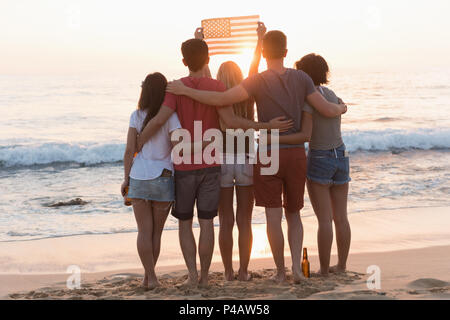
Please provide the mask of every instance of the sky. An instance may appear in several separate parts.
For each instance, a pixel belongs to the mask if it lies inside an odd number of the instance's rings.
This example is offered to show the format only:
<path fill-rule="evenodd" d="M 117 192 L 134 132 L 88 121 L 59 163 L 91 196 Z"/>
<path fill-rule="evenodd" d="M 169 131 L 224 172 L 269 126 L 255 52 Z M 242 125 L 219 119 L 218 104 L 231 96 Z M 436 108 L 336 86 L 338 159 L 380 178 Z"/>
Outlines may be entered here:
<path fill-rule="evenodd" d="M 145 72 L 160 71 L 173 78 L 185 75 L 187 71 L 181 62 L 180 44 L 186 39 L 192 38 L 195 28 L 200 26 L 201 19 L 258 14 L 269 30 L 277 29 L 285 32 L 288 38 L 288 54 L 286 65 L 290 66 L 305 54 L 313 52 L 323 55 L 334 69 L 361 69 L 365 70 L 433 68 L 450 67 L 450 18 L 450 0 L 417 1 L 413 0 L 375 0 L 269 1 L 234 1 L 199 1 L 131 0 L 127 1 L 99 0 L 0 0 L 0 74 L 26 75 L 119 74 L 133 74 Z M 250 61 L 250 54 L 242 56 L 214 57 L 210 60 L 213 73 L 222 61 L 232 59 L 240 62 L 245 73 Z"/>

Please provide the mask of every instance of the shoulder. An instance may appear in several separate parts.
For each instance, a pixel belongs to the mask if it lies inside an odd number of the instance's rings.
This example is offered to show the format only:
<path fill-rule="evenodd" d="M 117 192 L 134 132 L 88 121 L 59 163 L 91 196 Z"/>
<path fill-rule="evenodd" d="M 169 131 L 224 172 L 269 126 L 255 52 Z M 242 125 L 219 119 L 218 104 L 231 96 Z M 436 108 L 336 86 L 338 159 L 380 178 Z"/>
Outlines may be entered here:
<path fill-rule="evenodd" d="M 135 113 L 137 117 L 142 118 L 142 117 L 145 118 L 147 114 L 147 111 L 146 110 L 136 109 L 134 113 Z"/>
<path fill-rule="evenodd" d="M 334 91 L 331 89 L 325 86 L 321 86 L 322 90 L 326 93 L 327 93 L 335 95 Z"/>
<path fill-rule="evenodd" d="M 204 78 L 203 82 L 204 80 L 208 86 L 209 85 L 215 88 L 225 89 L 225 86 L 222 81 L 221 81 L 214 79 L 208 78 Z"/>
<path fill-rule="evenodd" d="M 170 122 L 175 123 L 179 123 L 179 119 L 177 113 L 176 112 L 172 113 L 172 114 L 168 120 Z"/>
<path fill-rule="evenodd" d="M 222 82 L 215 79 L 205 77 L 201 78 L 196 78 L 186 77 L 181 79 L 185 85 L 191 87 L 196 88 L 202 90 L 216 91 L 218 90 L 222 91 L 226 88 Z"/>
<path fill-rule="evenodd" d="M 210 78 L 202 78 L 202 85 L 206 90 L 217 91 L 226 91 L 227 89 L 224 83 L 218 80 Z"/>
<path fill-rule="evenodd" d="M 298 78 L 302 80 L 306 80 L 311 79 L 309 75 L 306 73 L 304 71 L 290 68 L 289 67 L 288 72 L 289 72 Z"/>
<path fill-rule="evenodd" d="M 169 117 L 168 121 L 165 122 L 164 127 L 169 132 L 171 132 L 182 127 L 176 112 L 175 112 Z"/>
<path fill-rule="evenodd" d="M 215 88 L 223 90 L 227 89 L 224 83 L 218 80 L 209 78 L 205 78 L 205 80 L 204 81 L 208 82 L 207 83 Z"/>
<path fill-rule="evenodd" d="M 244 79 L 243 83 L 247 83 L 245 84 L 252 83 L 256 83 L 262 78 L 270 76 L 269 72 L 267 71 L 265 71 L 261 73 L 257 73 L 250 76 L 245 79 Z"/>
<path fill-rule="evenodd" d="M 144 120 L 146 114 L 142 111 L 138 109 L 137 109 L 133 111 L 130 116 L 130 121 L 129 126 L 135 128 L 137 128 L 139 124 L 139 122 L 143 121 L 143 118 Z"/>
<path fill-rule="evenodd" d="M 329 87 L 321 86 L 322 90 L 323 90 L 324 94 L 327 98 L 330 98 L 334 100 L 338 100 L 338 98 L 334 91 L 328 88 Z"/>
<path fill-rule="evenodd" d="M 142 111 L 138 109 L 136 109 L 131 113 L 130 118 L 130 119 L 135 120 L 137 120 L 141 115 Z"/>

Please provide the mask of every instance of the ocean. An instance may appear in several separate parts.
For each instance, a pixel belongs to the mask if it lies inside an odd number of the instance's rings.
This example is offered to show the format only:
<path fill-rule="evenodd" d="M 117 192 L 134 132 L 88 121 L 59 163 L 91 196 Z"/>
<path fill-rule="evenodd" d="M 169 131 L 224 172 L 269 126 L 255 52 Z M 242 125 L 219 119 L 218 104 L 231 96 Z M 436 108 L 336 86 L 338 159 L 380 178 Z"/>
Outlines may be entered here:
<path fill-rule="evenodd" d="M 136 227 L 132 209 L 124 206 L 119 190 L 123 175 L 122 160 L 130 115 L 136 106 L 143 77 L 90 77 L 0 76 L 0 184 L 2 188 L 0 199 L 0 241 L 19 241 L 87 234 L 100 234 L 134 232 Z M 343 117 L 342 125 L 343 137 L 351 156 L 351 181 L 349 199 L 349 213 L 399 208 L 450 206 L 450 70 L 408 71 L 340 71 L 333 74 L 330 86 L 350 107 Z M 82 198 L 88 204 L 54 208 L 49 205 L 61 201 L 68 201 L 75 198 Z M 265 217 L 261 207 L 254 210 L 253 223 L 265 223 Z M 313 213 L 307 194 L 302 215 L 309 216 Z M 169 216 L 165 229 L 177 229 L 177 220 Z"/>

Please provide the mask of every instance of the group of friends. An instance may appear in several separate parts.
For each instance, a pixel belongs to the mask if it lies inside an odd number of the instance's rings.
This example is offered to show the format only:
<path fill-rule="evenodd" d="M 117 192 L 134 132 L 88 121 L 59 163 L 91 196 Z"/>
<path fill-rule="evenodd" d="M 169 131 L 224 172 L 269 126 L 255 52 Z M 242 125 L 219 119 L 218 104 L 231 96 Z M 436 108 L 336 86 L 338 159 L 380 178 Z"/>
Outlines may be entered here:
<path fill-rule="evenodd" d="M 268 238 L 276 268 L 273 281 L 287 282 L 284 254 L 284 239 L 282 227 L 283 211 L 287 224 L 288 241 L 292 260 L 292 280 L 299 284 L 304 278 L 301 267 L 303 232 L 300 212 L 304 205 L 305 184 L 318 222 L 318 246 L 320 265 L 319 275 L 327 276 L 331 272 L 345 272 L 350 245 L 351 233 L 347 215 L 347 200 L 349 184 L 349 159 L 341 134 L 341 116 L 348 108 L 335 93 L 324 85 L 328 83 L 329 68 L 324 58 L 315 54 L 306 55 L 295 63 L 295 68 L 286 68 L 283 63 L 287 53 L 287 38 L 282 31 L 266 31 L 264 24 L 258 23 L 258 40 L 248 77 L 244 79 L 242 72 L 237 64 L 231 61 L 223 63 L 218 70 L 217 79 L 213 79 L 208 66 L 209 62 L 208 46 L 204 40 L 202 27 L 197 29 L 194 38 L 183 42 L 181 49 L 184 64 L 190 73 L 185 77 L 169 83 L 161 73 L 150 73 L 143 82 L 137 109 L 131 114 L 124 160 L 124 181 L 121 188 L 122 195 L 131 200 L 138 228 L 137 249 L 145 271 L 143 285 L 151 290 L 159 285 L 155 270 L 161 247 L 161 237 L 169 212 L 179 221 L 179 242 L 188 271 L 187 286 L 207 286 L 209 270 L 214 250 L 214 219 L 218 214 L 220 223 L 219 244 L 226 280 L 252 281 L 248 268 L 252 249 L 252 214 L 254 205 L 265 208 Z M 200 161 L 188 161 L 174 164 L 172 150 L 180 141 L 173 138 L 177 131 L 185 129 L 195 137 L 195 123 L 200 122 L 203 133 L 209 129 L 221 129 L 224 146 L 220 162 Z M 244 148 L 224 148 L 232 140 L 237 140 L 242 130 L 230 135 L 230 129 L 279 131 L 278 143 L 271 146 L 271 139 L 258 145 L 277 157 L 279 166 L 274 174 L 261 174 L 268 164 L 252 157 L 253 140 L 247 138 Z M 233 269 L 233 230 L 235 223 L 238 229 L 239 267 L 237 275 Z M 333 237 L 333 221 L 335 226 L 338 255 L 338 265 L 329 266 Z M 189 148 L 192 158 L 208 146 L 209 141 L 193 142 Z M 200 232 L 197 246 L 193 231 L 193 221 L 195 204 Z M 258 74 L 261 55 L 267 60 L 267 70 Z M 200 262 L 200 274 L 197 268 L 197 250 Z M 255 102 L 258 122 L 254 120 Z M 309 143 L 307 156 L 304 143 Z M 237 205 L 234 209 L 234 194 Z"/>

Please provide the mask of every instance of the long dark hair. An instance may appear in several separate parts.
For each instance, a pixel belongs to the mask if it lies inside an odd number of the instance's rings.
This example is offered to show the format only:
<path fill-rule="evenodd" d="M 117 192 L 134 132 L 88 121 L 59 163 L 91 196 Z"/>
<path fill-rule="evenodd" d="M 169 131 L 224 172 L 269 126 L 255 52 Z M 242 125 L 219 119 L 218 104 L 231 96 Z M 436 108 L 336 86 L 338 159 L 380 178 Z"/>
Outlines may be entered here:
<path fill-rule="evenodd" d="M 166 87 L 167 85 L 167 80 L 164 75 L 158 72 L 156 72 L 146 76 L 145 80 L 142 83 L 142 88 L 140 98 L 138 104 L 138 109 L 142 111 L 146 111 L 147 115 L 145 119 L 142 127 L 142 131 L 148 123 L 159 111 L 164 100 Z"/>

